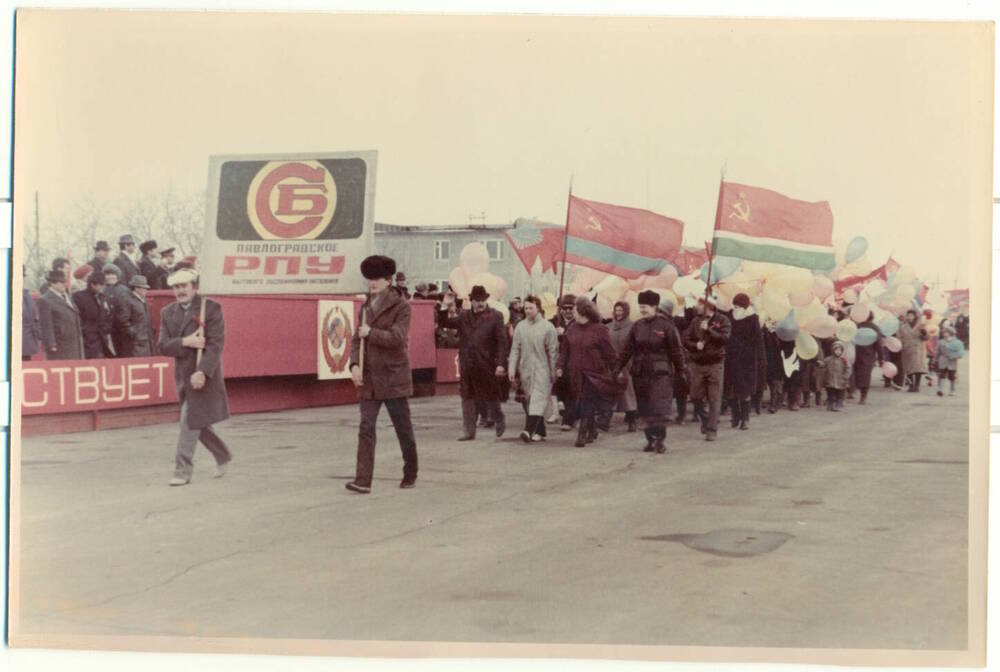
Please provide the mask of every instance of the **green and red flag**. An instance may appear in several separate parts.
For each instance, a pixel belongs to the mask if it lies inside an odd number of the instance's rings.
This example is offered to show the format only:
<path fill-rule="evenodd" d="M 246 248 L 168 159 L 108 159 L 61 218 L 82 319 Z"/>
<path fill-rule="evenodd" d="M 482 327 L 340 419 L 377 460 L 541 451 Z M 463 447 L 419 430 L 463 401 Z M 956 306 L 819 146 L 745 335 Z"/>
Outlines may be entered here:
<path fill-rule="evenodd" d="M 758 187 L 722 181 L 720 187 L 712 249 L 713 255 L 717 255 L 782 264 L 824 271 L 834 269 L 835 261 L 832 238 L 833 228 L 833 216 L 829 203 L 825 201 L 812 203 L 793 199 L 774 191 Z"/>
<path fill-rule="evenodd" d="M 586 200 L 569 195 L 564 262 L 596 269 L 627 279 L 635 279 L 645 274 L 656 275 L 680 252 L 684 226 L 682 221 L 646 210 Z"/>

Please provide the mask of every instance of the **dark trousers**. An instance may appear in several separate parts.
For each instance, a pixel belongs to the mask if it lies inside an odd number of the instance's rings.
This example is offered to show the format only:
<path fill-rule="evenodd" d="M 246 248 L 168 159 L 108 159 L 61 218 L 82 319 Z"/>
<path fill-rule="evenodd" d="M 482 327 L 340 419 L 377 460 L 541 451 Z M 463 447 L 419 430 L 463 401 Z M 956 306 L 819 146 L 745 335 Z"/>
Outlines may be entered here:
<path fill-rule="evenodd" d="M 360 399 L 361 423 L 360 421 L 355 484 L 371 487 L 373 474 L 376 439 L 376 421 L 382 405 L 384 402 L 394 427 L 401 449 L 404 462 L 403 473 L 405 477 L 416 477 L 418 468 L 418 459 L 415 439 L 411 421 L 408 399 L 404 397 L 381 400 Z"/>
<path fill-rule="evenodd" d="M 724 364 L 720 362 L 711 364 L 704 364 L 692 363 L 690 367 L 691 374 L 690 391 L 690 398 L 695 401 L 696 411 L 701 418 L 703 427 L 708 433 L 716 434 L 722 396 L 722 388 Z"/>
<path fill-rule="evenodd" d="M 534 416 L 528 414 L 529 410 L 528 400 L 522 401 L 522 406 L 526 415 L 525 427 L 524 429 L 530 434 L 535 434 L 543 437 L 547 436 L 546 424 L 543 416 Z"/>
<path fill-rule="evenodd" d="M 463 423 L 463 428 L 466 436 L 474 437 L 476 435 L 477 421 L 479 417 L 490 418 L 495 424 L 503 415 L 500 400 L 490 400 L 488 401 L 480 400 L 462 399 Z"/>

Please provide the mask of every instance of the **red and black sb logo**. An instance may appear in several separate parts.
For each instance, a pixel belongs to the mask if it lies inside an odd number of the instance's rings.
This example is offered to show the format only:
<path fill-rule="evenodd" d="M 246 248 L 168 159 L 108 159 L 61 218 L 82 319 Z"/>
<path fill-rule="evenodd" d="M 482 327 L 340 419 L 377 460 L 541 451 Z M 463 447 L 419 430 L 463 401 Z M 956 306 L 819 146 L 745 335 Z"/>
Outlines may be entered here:
<path fill-rule="evenodd" d="M 221 166 L 218 209 L 216 224 L 217 234 L 221 240 L 321 240 L 358 238 L 363 230 L 365 197 L 366 163 L 360 158 L 342 159 L 316 159 L 265 161 L 228 161 Z"/>

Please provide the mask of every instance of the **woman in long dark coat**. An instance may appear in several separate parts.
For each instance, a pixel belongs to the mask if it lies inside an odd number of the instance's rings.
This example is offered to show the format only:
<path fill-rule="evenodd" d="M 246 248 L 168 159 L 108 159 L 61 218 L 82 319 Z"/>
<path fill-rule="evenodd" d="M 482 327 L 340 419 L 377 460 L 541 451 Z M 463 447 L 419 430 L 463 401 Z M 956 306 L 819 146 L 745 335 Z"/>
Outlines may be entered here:
<path fill-rule="evenodd" d="M 616 366 L 617 358 L 607 326 L 603 324 L 595 305 L 587 297 L 577 297 L 574 309 L 575 327 L 566 329 L 557 367 L 557 379 L 565 373 L 568 397 L 578 412 L 580 423 L 575 446 L 580 447 L 597 439 L 596 414 L 609 410 L 620 390 L 614 371 Z"/>
<path fill-rule="evenodd" d="M 724 393 L 730 404 L 733 428 L 738 426 L 742 430 L 748 430 L 750 399 L 756 392 L 762 336 L 759 318 L 750 307 L 750 300 L 747 294 L 739 293 L 733 299 L 733 317 L 730 337 L 726 344 Z"/>
<path fill-rule="evenodd" d="M 685 377 L 685 364 L 680 337 L 670 317 L 658 312 L 659 295 L 655 292 L 648 290 L 639 293 L 638 300 L 641 318 L 634 323 L 618 359 L 617 369 L 621 380 L 625 375 L 625 368 L 629 367 L 636 394 L 638 416 L 644 420 L 646 440 L 645 452 L 665 453 L 666 425 L 670 411 L 673 377 Z"/>
<path fill-rule="evenodd" d="M 873 320 L 873 315 L 870 310 L 866 320 L 858 325 L 858 329 L 867 328 L 872 329 L 876 334 L 876 340 L 873 344 L 865 346 L 855 344 L 855 361 L 853 367 L 853 375 L 855 386 L 860 392 L 859 404 L 864 405 L 868 396 L 873 368 L 876 362 L 881 367 L 885 359 L 882 333 Z"/>

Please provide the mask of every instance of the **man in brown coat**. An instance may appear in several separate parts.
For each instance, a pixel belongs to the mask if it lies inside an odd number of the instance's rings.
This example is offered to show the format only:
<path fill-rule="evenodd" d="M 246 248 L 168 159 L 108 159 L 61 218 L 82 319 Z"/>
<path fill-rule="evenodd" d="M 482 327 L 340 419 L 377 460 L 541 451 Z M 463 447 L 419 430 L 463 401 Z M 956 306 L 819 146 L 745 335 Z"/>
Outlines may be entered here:
<path fill-rule="evenodd" d="M 48 290 L 40 296 L 37 304 L 43 345 L 48 360 L 70 360 L 85 359 L 81 323 L 78 309 L 67 291 L 67 278 L 62 271 L 55 270 L 49 272 L 46 278 Z"/>
<path fill-rule="evenodd" d="M 370 492 L 373 475 L 376 438 L 376 422 L 381 406 L 385 404 L 395 429 L 404 460 L 402 488 L 413 488 L 417 477 L 418 457 L 407 398 L 412 394 L 412 382 L 408 351 L 408 340 L 411 312 L 406 299 L 389 288 L 396 270 L 395 260 L 385 256 L 375 255 L 362 260 L 361 273 L 368 281 L 370 293 L 368 299 L 362 307 L 363 323 L 358 325 L 351 342 L 350 371 L 359 396 L 361 417 L 357 455 L 356 478 L 345 486 L 351 492 L 365 494 Z M 364 369 L 360 367 L 362 348 L 364 352 Z"/>
<path fill-rule="evenodd" d="M 193 457 L 198 440 L 212 453 L 217 465 L 215 478 L 223 476 L 232 457 L 224 441 L 214 431 L 211 425 L 229 418 L 229 409 L 221 362 L 221 358 L 225 337 L 225 327 L 221 307 L 217 302 L 202 298 L 198 293 L 198 274 L 193 268 L 181 268 L 166 279 L 178 300 L 161 310 L 160 333 L 157 346 L 162 355 L 175 357 L 174 374 L 178 395 L 181 405 L 180 430 L 173 477 L 169 483 L 172 487 L 189 484 L 193 471 Z M 204 324 L 200 324 L 201 301 L 205 301 Z M 200 349 L 202 353 L 199 363 L 197 356 Z"/>

